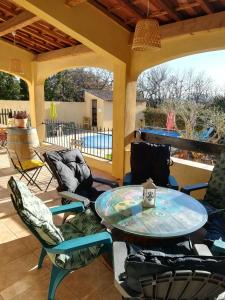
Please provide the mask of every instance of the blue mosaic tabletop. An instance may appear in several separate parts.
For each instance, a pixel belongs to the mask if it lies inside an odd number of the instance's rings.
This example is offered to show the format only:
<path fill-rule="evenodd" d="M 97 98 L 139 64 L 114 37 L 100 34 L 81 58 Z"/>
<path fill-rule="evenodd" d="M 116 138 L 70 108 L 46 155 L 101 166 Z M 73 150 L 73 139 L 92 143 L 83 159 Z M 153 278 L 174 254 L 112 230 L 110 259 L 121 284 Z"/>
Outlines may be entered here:
<path fill-rule="evenodd" d="M 131 185 L 132 186 L 125 186 L 106 191 L 97 198 L 95 206 L 98 214 L 106 223 L 125 232 L 148 237 L 160 238 L 179 237 L 194 232 L 203 226 L 207 221 L 207 212 L 203 205 L 192 197 L 178 191 L 166 188 L 158 187 L 156 191 L 156 207 L 152 208 L 146 208 L 142 206 L 143 196 L 143 187 Z"/>

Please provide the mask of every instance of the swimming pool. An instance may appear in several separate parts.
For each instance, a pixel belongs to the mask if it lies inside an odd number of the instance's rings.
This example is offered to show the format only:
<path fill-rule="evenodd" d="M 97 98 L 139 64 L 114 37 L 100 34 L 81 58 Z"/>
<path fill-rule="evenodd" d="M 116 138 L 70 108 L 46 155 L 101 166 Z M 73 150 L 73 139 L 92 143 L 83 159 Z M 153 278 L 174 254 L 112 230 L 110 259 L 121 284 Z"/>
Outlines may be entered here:
<path fill-rule="evenodd" d="M 147 128 L 144 128 L 140 130 L 142 131 L 140 132 L 144 132 L 156 134 L 166 136 L 179 138 L 180 136 L 180 134 L 178 132 L 174 131 L 169 131 L 165 129 L 148 128 Z"/>
<path fill-rule="evenodd" d="M 82 138 L 83 144 L 84 142 L 83 147 L 89 148 L 104 149 L 111 149 L 112 147 L 112 135 L 110 134 L 97 134 L 95 135 L 89 135 Z"/>

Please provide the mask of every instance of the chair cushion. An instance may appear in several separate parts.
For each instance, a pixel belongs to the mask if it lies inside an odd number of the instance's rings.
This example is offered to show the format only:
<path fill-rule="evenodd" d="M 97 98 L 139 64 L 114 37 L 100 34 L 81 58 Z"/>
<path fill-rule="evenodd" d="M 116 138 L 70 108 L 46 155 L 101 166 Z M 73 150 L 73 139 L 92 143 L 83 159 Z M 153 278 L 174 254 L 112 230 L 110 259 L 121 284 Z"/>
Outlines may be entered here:
<path fill-rule="evenodd" d="M 217 273 L 225 275 L 225 257 L 218 257 L 196 256 L 193 255 L 187 256 L 181 253 L 179 254 L 173 254 L 166 251 L 145 250 L 141 250 L 134 254 L 130 254 L 126 259 L 125 264 L 126 282 L 129 287 L 137 292 L 141 292 L 141 285 L 139 280 L 141 277 L 158 275 L 168 271 L 187 270 L 202 270 L 214 273 Z"/>
<path fill-rule="evenodd" d="M 53 173 L 57 178 L 60 190 L 65 190 L 78 193 L 82 190 L 87 190 L 91 188 L 93 181 L 92 177 L 91 172 L 84 159 L 81 153 L 77 148 L 73 150 L 67 150 L 48 152 L 45 153 L 44 156 L 51 169 Z"/>
<path fill-rule="evenodd" d="M 89 209 L 88 209 L 83 212 L 76 214 L 73 218 L 69 220 L 65 223 L 60 226 L 64 239 L 67 240 L 74 239 L 78 237 L 82 237 L 93 234 L 99 232 L 106 230 L 100 223 L 100 222 L 96 215 Z M 92 262 L 95 258 L 101 254 L 101 245 L 97 246 L 94 246 L 76 251 L 74 251 L 67 255 L 54 255 L 50 257 L 56 265 L 62 268 L 67 269 L 78 269 L 87 265 Z"/>
<path fill-rule="evenodd" d="M 65 240 L 69 240 L 74 238 L 92 234 L 98 232 L 103 231 L 104 227 L 100 223 L 99 219 L 90 209 L 85 211 L 86 212 L 76 214 L 72 219 L 62 225 L 58 228 L 54 225 L 51 212 L 47 206 L 37 197 L 32 194 L 24 183 L 11 177 L 8 183 L 14 206 L 22 220 L 41 242 L 45 247 L 49 245 L 57 245 Z M 100 255 L 101 246 L 94 246 L 88 248 L 75 251 L 68 254 L 52 254 L 48 253 L 48 255 L 54 264 L 61 268 L 68 269 L 77 269 L 86 265 L 94 260 L 94 258 Z"/>
<path fill-rule="evenodd" d="M 26 224 L 30 230 L 34 232 L 38 238 L 48 245 L 56 245 L 64 240 L 63 236 L 60 230 L 54 224 L 52 218 L 52 214 L 48 207 L 37 197 L 33 195 L 24 183 L 11 177 L 8 183 L 14 206 L 22 220 Z"/>
<path fill-rule="evenodd" d="M 42 161 L 38 160 L 24 160 L 26 161 L 21 161 L 21 165 L 20 164 L 16 164 L 16 167 L 20 169 L 21 169 L 21 167 L 22 165 L 22 170 L 26 170 L 33 169 L 35 168 L 44 166 L 44 163 Z"/>
<path fill-rule="evenodd" d="M 145 142 L 136 142 L 131 144 L 131 160 L 130 158 L 131 166 L 132 180 L 132 184 L 140 184 L 146 181 L 147 179 L 152 178 L 155 184 L 159 186 L 167 186 L 170 172 L 169 168 L 170 162 L 170 146 L 168 145 L 153 144 Z"/>
<path fill-rule="evenodd" d="M 225 153 L 221 153 L 221 154 L 217 161 L 211 176 L 206 194 L 204 198 L 204 200 L 208 202 L 208 203 L 216 208 L 225 208 Z"/>

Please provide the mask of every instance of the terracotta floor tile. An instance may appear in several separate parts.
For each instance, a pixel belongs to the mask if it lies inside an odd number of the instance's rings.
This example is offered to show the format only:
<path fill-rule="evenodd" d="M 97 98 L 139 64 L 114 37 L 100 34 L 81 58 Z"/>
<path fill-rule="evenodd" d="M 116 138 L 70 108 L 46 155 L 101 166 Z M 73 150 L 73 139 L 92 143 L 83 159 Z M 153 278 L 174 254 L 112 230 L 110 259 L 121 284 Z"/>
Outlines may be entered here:
<path fill-rule="evenodd" d="M 7 182 L 12 175 L 19 180 L 19 175 L 11 168 L 6 154 L 2 154 L 2 150 L 0 150 L 0 300 L 43 300 L 47 299 L 48 289 L 52 263 L 47 256 L 42 267 L 39 271 L 37 265 L 41 247 L 39 242 L 29 231 L 20 220 L 12 204 L 9 193 L 7 189 Z M 117 300 L 117 293 L 113 285 L 113 275 L 104 264 L 104 260 L 100 257 L 87 267 L 73 272 L 64 279 L 57 290 L 55 300 L 83 300 L 87 299 L 94 300 L 107 300 L 110 293 L 110 299 Z M 47 170 L 43 170 L 38 180 L 43 191 L 41 191 L 34 186 L 30 187 L 31 191 L 43 200 L 46 205 L 50 207 L 60 205 L 61 201 L 56 190 L 57 183 L 54 179 L 47 192 L 43 192 L 47 183 L 50 178 L 50 174 Z M 98 172 L 94 169 L 92 175 L 102 177 L 111 178 L 109 175 L 105 176 L 104 172 Z M 53 220 L 57 223 L 61 223 L 63 215 L 60 215 Z M 98 185 L 97 189 L 106 189 L 102 185 Z M 110 287 L 112 291 L 106 290 Z"/>
<path fill-rule="evenodd" d="M 0 243 L 4 243 L 15 240 L 16 239 L 16 235 L 12 233 L 8 227 L 2 222 L 0 222 Z"/>

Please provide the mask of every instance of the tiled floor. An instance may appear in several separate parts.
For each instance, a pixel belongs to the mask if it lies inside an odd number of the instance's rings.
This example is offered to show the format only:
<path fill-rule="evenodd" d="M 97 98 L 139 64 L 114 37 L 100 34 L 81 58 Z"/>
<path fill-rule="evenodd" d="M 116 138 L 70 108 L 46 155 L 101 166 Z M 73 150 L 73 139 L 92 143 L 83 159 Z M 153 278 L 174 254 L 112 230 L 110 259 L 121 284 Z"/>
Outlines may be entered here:
<path fill-rule="evenodd" d="M 0 300 L 41 300 L 47 299 L 48 288 L 50 275 L 50 261 L 46 258 L 42 269 L 37 270 L 37 264 L 40 248 L 40 246 L 38 242 L 23 225 L 16 214 L 8 194 L 7 187 L 7 182 L 11 175 L 20 178 L 10 166 L 8 158 L 4 150 L 0 150 Z M 116 300 L 121 298 L 113 284 L 113 273 L 107 266 L 103 258 L 99 257 L 90 265 L 82 269 L 75 271 L 65 278 L 57 290 L 55 299 L 94 300 Z M 61 204 L 55 189 L 57 185 L 55 180 L 53 181 L 47 192 L 40 192 L 37 188 L 33 187 L 30 189 L 45 202 L 49 206 L 53 206 Z M 47 170 L 43 170 L 39 179 L 41 187 L 45 187 L 50 175 Z M 101 176 L 106 174 L 93 171 L 94 175 Z M 59 222 L 59 219 L 55 221 Z"/>

